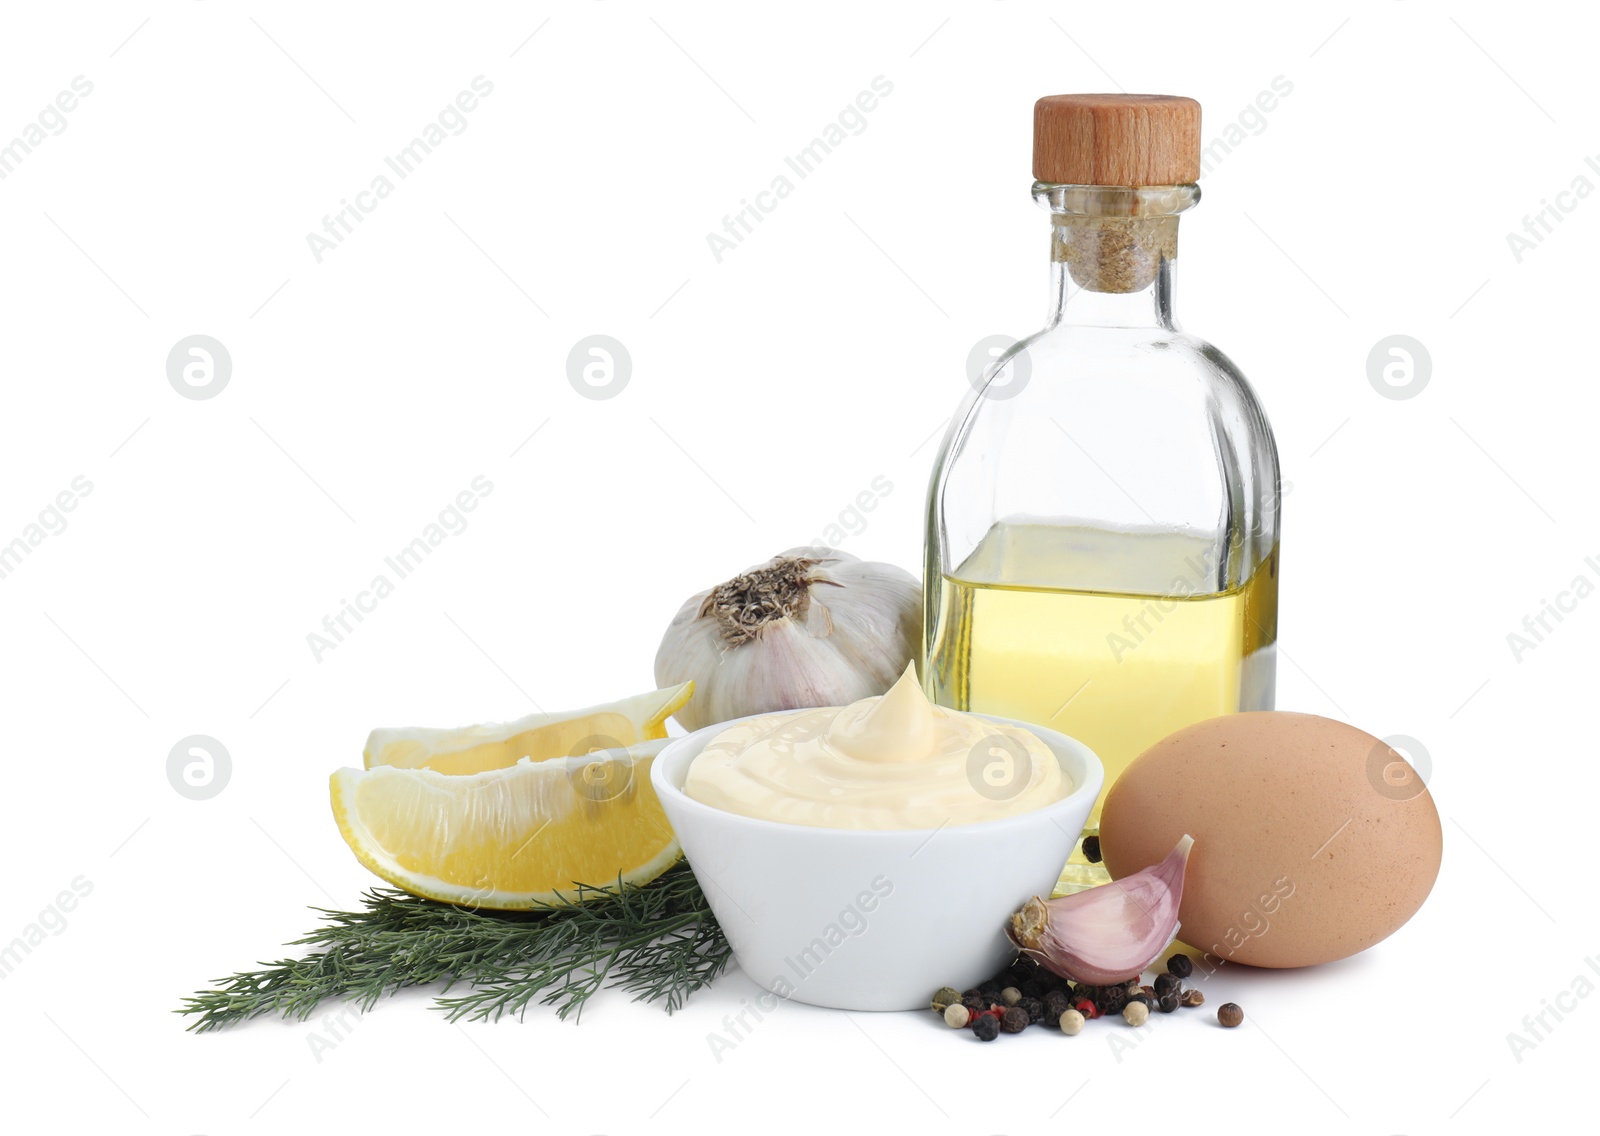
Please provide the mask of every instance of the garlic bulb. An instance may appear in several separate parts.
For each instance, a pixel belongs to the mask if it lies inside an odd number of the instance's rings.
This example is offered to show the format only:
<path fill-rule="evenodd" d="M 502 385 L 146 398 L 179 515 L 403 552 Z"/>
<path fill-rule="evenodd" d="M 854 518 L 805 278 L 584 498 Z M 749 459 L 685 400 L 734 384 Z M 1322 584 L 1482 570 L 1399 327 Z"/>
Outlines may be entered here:
<path fill-rule="evenodd" d="M 793 548 L 766 563 L 689 599 L 673 619 L 662 640 L 654 665 L 658 681 L 666 686 L 693 679 L 696 696 L 674 716 L 690 730 L 750 714 L 822 706 L 841 706 L 886 692 L 918 651 L 921 628 L 921 587 L 910 574 L 893 565 L 863 561 L 851 555 L 819 547 Z"/>

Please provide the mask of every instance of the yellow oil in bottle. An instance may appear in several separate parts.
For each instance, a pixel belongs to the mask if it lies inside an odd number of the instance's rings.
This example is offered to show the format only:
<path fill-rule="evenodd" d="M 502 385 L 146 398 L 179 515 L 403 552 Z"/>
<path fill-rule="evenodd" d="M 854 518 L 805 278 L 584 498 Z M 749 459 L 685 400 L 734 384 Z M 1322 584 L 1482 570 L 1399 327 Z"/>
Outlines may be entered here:
<path fill-rule="evenodd" d="M 1148 746 L 1182 726 L 1221 714 L 1271 706 L 1276 630 L 1276 548 L 1242 585 L 1218 592 L 1215 541 L 1176 533 L 1112 531 L 1004 522 L 994 527 L 956 572 L 942 575 L 925 679 L 930 697 L 944 706 L 1026 720 L 1075 737 L 1093 749 L 1105 767 L 1105 789 Z M 1106 879 L 1076 853 L 1062 884 L 1081 886 Z M 1097 833 L 1103 790 L 1085 832 Z M 1046 579 L 1066 579 L 1081 585 L 1070 589 L 1041 584 Z"/>

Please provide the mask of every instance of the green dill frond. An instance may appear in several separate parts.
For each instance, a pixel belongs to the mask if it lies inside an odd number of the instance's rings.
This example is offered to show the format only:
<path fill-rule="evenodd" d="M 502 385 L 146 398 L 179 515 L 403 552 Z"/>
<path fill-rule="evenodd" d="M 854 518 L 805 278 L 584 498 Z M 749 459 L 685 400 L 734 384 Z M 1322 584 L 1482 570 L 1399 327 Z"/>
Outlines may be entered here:
<path fill-rule="evenodd" d="M 187 997 L 177 1013 L 195 1016 L 188 1029 L 204 1033 L 269 1013 L 304 1022 L 327 999 L 341 999 L 366 1010 L 399 989 L 438 983 L 444 986 L 437 1003 L 449 1020 L 496 1020 L 506 1013 L 521 1017 L 534 1001 L 554 1007 L 560 1019 L 579 1012 L 594 993 L 609 986 L 633 993 L 635 1001 L 661 1002 L 670 1013 L 724 970 L 732 957 L 730 948 L 687 864 L 680 863 L 647 885 L 623 885 L 618 892 L 583 885 L 573 905 L 525 912 L 486 911 L 444 904 L 385 888 L 365 893 L 361 912 L 321 910 L 325 925 L 289 945 L 315 948 L 299 959 L 285 959 L 217 981 L 216 987 Z"/>

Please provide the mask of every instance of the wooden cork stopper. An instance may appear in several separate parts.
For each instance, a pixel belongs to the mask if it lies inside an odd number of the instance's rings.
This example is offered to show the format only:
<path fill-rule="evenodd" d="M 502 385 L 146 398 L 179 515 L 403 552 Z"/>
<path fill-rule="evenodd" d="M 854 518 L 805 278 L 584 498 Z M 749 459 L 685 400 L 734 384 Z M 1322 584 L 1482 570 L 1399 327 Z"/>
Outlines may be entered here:
<path fill-rule="evenodd" d="M 1196 183 L 1200 174 L 1200 105 L 1192 99 L 1176 96 L 1125 94 L 1068 94 L 1042 97 L 1035 105 L 1034 179 L 1044 183 L 1142 187 Z"/>

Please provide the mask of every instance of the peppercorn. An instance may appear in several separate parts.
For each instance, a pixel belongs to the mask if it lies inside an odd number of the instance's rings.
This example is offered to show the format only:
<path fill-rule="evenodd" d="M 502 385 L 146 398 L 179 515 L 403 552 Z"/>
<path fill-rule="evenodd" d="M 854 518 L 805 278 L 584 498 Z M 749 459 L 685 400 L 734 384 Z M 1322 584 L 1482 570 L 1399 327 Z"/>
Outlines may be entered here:
<path fill-rule="evenodd" d="M 1044 991 L 1040 984 L 1030 978 L 1018 987 L 1020 993 L 1023 998 L 1041 998 Z"/>
<path fill-rule="evenodd" d="M 971 988 L 962 992 L 962 996 L 963 1000 L 970 998 L 981 998 L 984 994 L 984 990 L 982 986 Z"/>
<path fill-rule="evenodd" d="M 945 985 L 935 992 L 931 1001 L 931 1007 L 934 1011 L 943 1013 L 946 1008 L 953 1004 L 959 1004 L 963 999 L 963 994 L 951 987 Z"/>
<path fill-rule="evenodd" d="M 1097 1003 L 1106 1014 L 1116 1014 L 1121 1012 L 1127 1003 L 1127 992 L 1123 987 L 1104 987 L 1101 996 Z"/>
<path fill-rule="evenodd" d="M 1083 1028 L 1085 1021 L 1084 1015 L 1075 1009 L 1067 1009 L 1060 1017 L 1058 1024 L 1061 1032 L 1069 1036 L 1078 1034 Z"/>
<path fill-rule="evenodd" d="M 1099 1011 L 1091 1000 L 1084 998 L 1075 1003 L 1073 1008 L 1086 1019 L 1092 1019 L 1101 1016 Z"/>
<path fill-rule="evenodd" d="M 986 1014 L 977 1018 L 972 1027 L 974 1035 L 980 1040 L 986 1042 L 994 1040 L 998 1035 L 1000 1031 L 999 1025 L 994 1017 Z"/>
<path fill-rule="evenodd" d="M 1173 991 L 1166 994 L 1159 995 L 1157 999 L 1157 1007 L 1161 1013 L 1170 1013 L 1176 1010 L 1180 1003 L 1180 993 Z"/>
<path fill-rule="evenodd" d="M 945 1023 L 952 1028 L 960 1029 L 966 1027 L 971 1019 L 971 1015 L 967 1008 L 961 1003 L 953 1003 L 946 1008 L 943 1015 Z"/>
<path fill-rule="evenodd" d="M 1172 973 L 1164 973 L 1156 976 L 1154 983 L 1154 990 L 1159 998 L 1169 993 L 1174 993 L 1181 989 L 1181 979 Z"/>
<path fill-rule="evenodd" d="M 1030 1024 L 1037 1024 L 1044 1020 L 1046 1013 L 1044 1003 L 1036 998 L 1024 997 L 1018 1004 L 1018 1008 L 1023 1009 L 1029 1016 Z"/>
<path fill-rule="evenodd" d="M 1242 1023 L 1244 1015 L 1241 1008 L 1236 1003 L 1228 1002 L 1219 1007 L 1217 1015 L 1219 1023 L 1224 1027 L 1229 1028 L 1235 1027 Z"/>
<path fill-rule="evenodd" d="M 1167 960 L 1166 968 L 1169 973 L 1181 979 L 1190 977 L 1193 972 L 1193 963 L 1189 957 L 1180 953 L 1176 953 Z"/>
<path fill-rule="evenodd" d="M 962 999 L 961 1004 L 973 1015 L 988 1009 L 989 1004 L 986 1000 L 975 997 Z"/>
<path fill-rule="evenodd" d="M 1201 1006 L 1204 1002 L 1204 996 L 1202 991 L 1197 988 L 1190 987 L 1184 990 L 1181 995 L 1180 1000 L 1181 1004 L 1186 1007 L 1196 1007 Z"/>
<path fill-rule="evenodd" d="M 1004 1002 L 1007 1006 L 1015 1006 L 1021 1000 L 1022 996 L 1020 990 L 1013 986 L 1009 986 L 1000 991 L 1000 1001 Z"/>
<path fill-rule="evenodd" d="M 1002 987 L 992 982 L 985 982 L 975 989 L 976 995 L 990 1002 L 999 1001 Z"/>
<path fill-rule="evenodd" d="M 1129 996 L 1127 1004 L 1140 1004 L 1146 1007 L 1147 1011 L 1154 1011 L 1157 1007 L 1156 999 L 1150 995 L 1141 992 Z"/>
<path fill-rule="evenodd" d="M 1143 1002 L 1135 1001 L 1127 1004 L 1122 1012 L 1122 1016 L 1128 1025 L 1137 1027 L 1145 1024 L 1149 1015 L 1149 1009 Z"/>
<path fill-rule="evenodd" d="M 1088 836 L 1083 839 L 1082 846 L 1082 851 L 1086 860 L 1090 863 L 1099 863 L 1103 860 L 1099 836 Z"/>
<path fill-rule="evenodd" d="M 1020 1006 L 1012 1006 L 1005 1011 L 1000 1023 L 1003 1031 L 1009 1033 L 1019 1033 L 1031 1023 L 1028 1012 Z"/>
<path fill-rule="evenodd" d="M 1152 998 L 1155 998 L 1155 989 L 1150 985 L 1144 985 L 1140 988 L 1143 993 Z"/>

